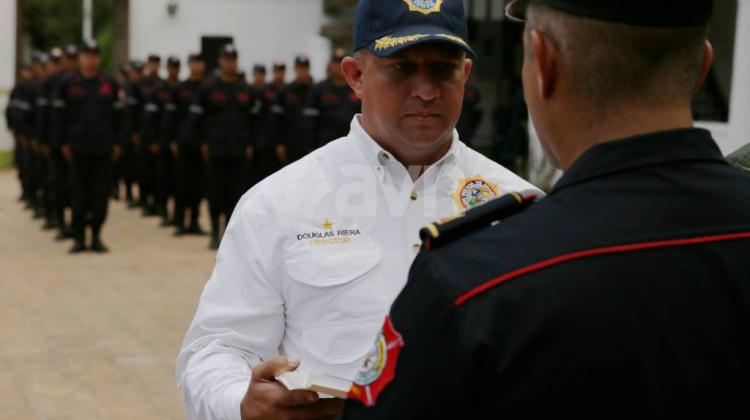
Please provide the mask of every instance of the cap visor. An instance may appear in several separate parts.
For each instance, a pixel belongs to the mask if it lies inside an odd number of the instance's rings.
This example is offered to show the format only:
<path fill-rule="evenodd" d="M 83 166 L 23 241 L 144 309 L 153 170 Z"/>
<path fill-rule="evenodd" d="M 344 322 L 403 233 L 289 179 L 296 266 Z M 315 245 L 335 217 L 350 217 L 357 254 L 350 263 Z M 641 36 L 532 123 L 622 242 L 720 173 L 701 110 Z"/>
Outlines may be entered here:
<path fill-rule="evenodd" d="M 438 42 L 450 44 L 457 46 L 463 49 L 472 57 L 476 58 L 477 55 L 467 42 L 457 35 L 437 26 L 421 25 L 400 30 L 384 36 L 374 41 L 368 45 L 369 50 L 377 56 L 383 58 L 391 56 L 407 48 L 417 45 L 430 42 Z"/>
<path fill-rule="evenodd" d="M 529 0 L 514 0 L 509 3 L 506 8 L 505 13 L 507 18 L 512 21 L 522 23 L 526 21 L 526 9 L 529 3 Z"/>

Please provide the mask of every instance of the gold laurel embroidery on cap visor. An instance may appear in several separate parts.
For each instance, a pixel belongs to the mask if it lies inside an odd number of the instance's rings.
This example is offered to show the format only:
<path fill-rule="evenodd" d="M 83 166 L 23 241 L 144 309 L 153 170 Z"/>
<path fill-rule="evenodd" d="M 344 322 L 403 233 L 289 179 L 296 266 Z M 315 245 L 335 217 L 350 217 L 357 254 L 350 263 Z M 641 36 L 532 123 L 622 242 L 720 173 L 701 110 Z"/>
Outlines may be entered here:
<path fill-rule="evenodd" d="M 375 50 L 385 50 L 391 48 L 420 40 L 429 36 L 430 35 L 419 34 L 406 36 L 396 37 L 386 36 L 377 40 L 376 41 Z"/>
<path fill-rule="evenodd" d="M 432 13 L 439 13 L 444 0 L 403 0 L 409 8 L 409 12 L 418 12 L 423 14 L 428 15 Z"/>
<path fill-rule="evenodd" d="M 375 51 L 385 50 L 424 39 L 430 37 L 437 37 L 452 41 L 468 48 L 468 44 L 463 39 L 459 37 L 447 34 L 416 34 L 412 35 L 398 37 L 386 36 L 376 40 L 375 47 Z"/>

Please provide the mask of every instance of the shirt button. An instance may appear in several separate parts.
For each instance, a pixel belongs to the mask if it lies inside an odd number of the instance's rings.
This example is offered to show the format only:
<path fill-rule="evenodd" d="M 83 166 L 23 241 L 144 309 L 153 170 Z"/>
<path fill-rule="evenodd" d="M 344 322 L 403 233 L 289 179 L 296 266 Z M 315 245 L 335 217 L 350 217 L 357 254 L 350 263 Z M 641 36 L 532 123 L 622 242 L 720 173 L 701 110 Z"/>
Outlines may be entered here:
<path fill-rule="evenodd" d="M 412 192 L 410 197 L 412 201 L 416 201 L 418 199 L 418 195 L 416 191 L 414 191 Z"/>
<path fill-rule="evenodd" d="M 380 158 L 383 160 L 389 160 L 390 158 L 390 157 L 387 153 L 383 152 L 380 153 Z"/>
<path fill-rule="evenodd" d="M 419 244 L 414 244 L 413 247 L 413 251 L 418 253 L 420 251 L 421 247 L 421 245 Z"/>

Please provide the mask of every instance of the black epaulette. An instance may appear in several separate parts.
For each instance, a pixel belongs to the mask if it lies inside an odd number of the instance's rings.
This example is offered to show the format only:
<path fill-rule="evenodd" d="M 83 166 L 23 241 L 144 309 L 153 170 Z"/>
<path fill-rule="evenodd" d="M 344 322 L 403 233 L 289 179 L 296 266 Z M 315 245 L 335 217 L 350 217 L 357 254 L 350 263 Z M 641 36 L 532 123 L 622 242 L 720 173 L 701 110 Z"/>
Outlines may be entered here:
<path fill-rule="evenodd" d="M 420 236 L 423 242 L 424 249 L 428 251 L 453 241 L 524 210 L 538 198 L 537 194 L 512 192 L 479 206 L 445 219 L 440 220 L 421 229 Z"/>

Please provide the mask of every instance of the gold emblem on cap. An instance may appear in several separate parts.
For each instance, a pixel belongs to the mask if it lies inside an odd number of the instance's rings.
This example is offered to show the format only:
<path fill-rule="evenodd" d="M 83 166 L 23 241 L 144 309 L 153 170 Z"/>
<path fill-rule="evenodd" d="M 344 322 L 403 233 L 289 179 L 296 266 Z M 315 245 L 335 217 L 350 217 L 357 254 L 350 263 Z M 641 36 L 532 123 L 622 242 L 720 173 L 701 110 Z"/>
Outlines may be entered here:
<path fill-rule="evenodd" d="M 443 2 L 443 0 L 403 0 L 407 5 L 409 7 L 409 11 L 414 12 L 418 12 L 423 14 L 428 15 L 432 13 L 439 13 Z"/>
<path fill-rule="evenodd" d="M 453 35 L 445 34 L 416 34 L 412 35 L 396 37 L 390 36 L 386 36 L 376 40 L 375 47 L 376 51 L 388 49 L 398 46 L 418 41 L 430 37 L 442 38 L 459 44 L 468 48 L 468 44 L 461 38 Z"/>

